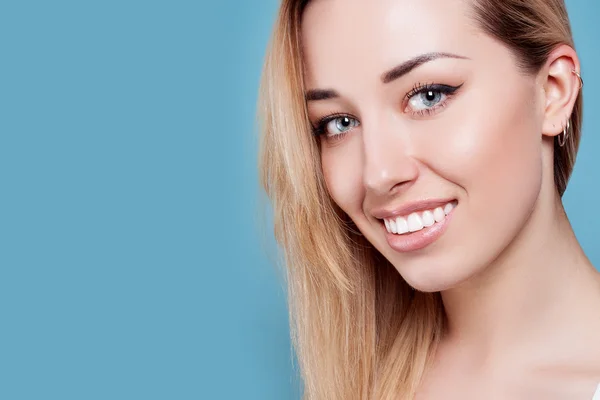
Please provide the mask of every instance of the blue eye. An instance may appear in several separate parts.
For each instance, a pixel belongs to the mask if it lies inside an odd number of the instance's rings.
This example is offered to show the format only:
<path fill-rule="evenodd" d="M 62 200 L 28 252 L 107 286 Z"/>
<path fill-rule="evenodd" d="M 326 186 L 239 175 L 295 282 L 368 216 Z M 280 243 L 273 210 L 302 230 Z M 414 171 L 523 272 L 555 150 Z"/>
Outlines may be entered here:
<path fill-rule="evenodd" d="M 346 133 L 355 127 L 360 126 L 358 120 L 349 116 L 343 115 L 330 115 L 322 119 L 314 130 L 314 134 L 317 135 L 325 134 L 328 137 L 340 136 Z"/>
<path fill-rule="evenodd" d="M 433 107 L 443 101 L 446 95 L 438 91 L 432 90 L 426 90 L 428 91 L 421 92 L 414 96 L 408 101 L 410 105 L 413 110 L 417 111 Z"/>
<path fill-rule="evenodd" d="M 408 108 L 415 113 L 419 114 L 431 111 L 445 104 L 449 97 L 453 95 L 462 85 L 455 87 L 437 84 L 431 85 L 421 85 L 416 87 L 407 95 L 408 101 Z"/>
<path fill-rule="evenodd" d="M 348 131 L 354 127 L 355 127 L 359 124 L 355 119 L 347 117 L 338 117 L 328 122 L 325 129 L 325 133 L 331 136 L 339 135 Z"/>

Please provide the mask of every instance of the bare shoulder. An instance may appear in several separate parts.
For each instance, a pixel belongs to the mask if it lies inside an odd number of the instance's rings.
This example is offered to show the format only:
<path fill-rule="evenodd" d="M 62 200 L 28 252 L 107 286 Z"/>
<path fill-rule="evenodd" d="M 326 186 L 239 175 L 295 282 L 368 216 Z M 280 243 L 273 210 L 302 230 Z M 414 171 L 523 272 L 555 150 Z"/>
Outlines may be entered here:
<path fill-rule="evenodd" d="M 597 384 L 596 390 L 593 396 L 592 400 L 600 400 L 600 383 Z"/>
<path fill-rule="evenodd" d="M 416 400 L 443 399 L 479 399 L 484 398 L 489 400 L 510 398 L 515 400 L 536 398 L 548 400 L 578 399 L 585 400 L 600 400 L 600 393 L 593 397 L 600 382 L 600 334 L 591 346 L 589 336 L 583 340 L 588 346 L 570 346 L 552 351 L 544 351 L 548 358 L 540 357 L 529 363 L 513 358 L 514 362 L 509 362 L 498 368 L 481 368 L 452 348 L 442 347 L 436 356 L 434 362 L 424 376 L 416 396 Z"/>
<path fill-rule="evenodd" d="M 510 374 L 486 375 L 470 374 L 465 371 L 450 369 L 443 370 L 438 368 L 430 371 L 425 377 L 415 399 L 420 400 L 433 400 L 437 399 L 456 400 L 484 399 L 493 400 L 509 399 L 518 400 L 543 399 L 548 400 L 600 400 L 600 374 L 598 369 L 587 371 L 555 371 L 541 375 L 533 373 L 528 374 L 516 373 Z"/>

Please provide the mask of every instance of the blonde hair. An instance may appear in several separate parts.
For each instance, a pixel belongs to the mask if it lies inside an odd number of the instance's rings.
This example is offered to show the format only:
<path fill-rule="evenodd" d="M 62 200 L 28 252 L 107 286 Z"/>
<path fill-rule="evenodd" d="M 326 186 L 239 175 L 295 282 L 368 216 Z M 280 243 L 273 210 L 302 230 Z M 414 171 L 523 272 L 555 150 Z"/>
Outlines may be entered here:
<path fill-rule="evenodd" d="M 376 251 L 357 230 L 348 216 L 337 207 L 327 192 L 321 168 L 319 142 L 312 136 L 305 103 L 300 28 L 302 13 L 309 0 L 282 0 L 264 65 L 259 102 L 259 115 L 261 123 L 260 166 L 261 180 L 273 206 L 275 237 L 283 250 L 287 284 L 291 333 L 304 383 L 304 400 L 337 400 L 366 399 L 391 400 L 412 398 L 441 337 L 446 322 L 439 293 L 423 293 L 412 289 L 389 262 Z M 566 8 L 562 0 L 473 0 L 474 17 L 484 31 L 512 49 L 518 63 L 525 73 L 537 73 L 557 45 L 564 43 L 574 47 Z M 580 139 L 582 101 L 580 93 L 572 117 L 573 131 L 564 147 L 555 146 L 555 181 L 558 192 L 563 194 L 571 173 Z"/>

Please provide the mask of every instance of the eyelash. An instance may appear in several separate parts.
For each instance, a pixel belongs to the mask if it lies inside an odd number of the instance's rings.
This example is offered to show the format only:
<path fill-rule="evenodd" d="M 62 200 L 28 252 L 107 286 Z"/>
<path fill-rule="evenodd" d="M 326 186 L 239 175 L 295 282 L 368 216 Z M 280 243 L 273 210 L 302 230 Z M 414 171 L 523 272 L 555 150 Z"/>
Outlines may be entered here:
<path fill-rule="evenodd" d="M 418 83 L 404 97 L 407 102 L 416 95 L 430 91 L 443 94 L 447 96 L 445 101 L 436 105 L 431 108 L 427 108 L 413 113 L 419 116 L 430 115 L 437 110 L 446 106 L 450 99 L 463 84 L 455 87 L 447 85 L 430 83 L 431 84 L 424 84 Z M 328 123 L 338 118 L 345 117 L 357 120 L 352 115 L 340 113 L 333 113 L 322 118 L 318 121 L 316 126 L 312 129 L 315 136 L 319 136 L 324 134 Z M 333 140 L 339 139 L 344 136 L 347 132 L 328 137 L 328 139 Z"/>
<path fill-rule="evenodd" d="M 417 83 L 410 92 L 408 92 L 405 98 L 408 101 L 413 97 L 419 94 L 424 93 L 431 91 L 443 94 L 447 96 L 446 101 L 438 104 L 431 108 L 421 110 L 415 113 L 419 115 L 429 114 L 439 108 L 444 107 L 449 99 L 463 84 L 455 87 L 447 85 L 439 84 L 432 83 L 426 84 Z"/>
<path fill-rule="evenodd" d="M 329 122 L 339 118 L 346 117 L 353 119 L 357 119 L 352 116 L 352 115 L 340 113 L 333 113 L 322 118 L 318 121 L 316 127 L 313 128 L 313 132 L 315 136 L 319 136 L 325 134 L 325 130 Z M 334 136 L 344 136 L 342 134 Z"/>

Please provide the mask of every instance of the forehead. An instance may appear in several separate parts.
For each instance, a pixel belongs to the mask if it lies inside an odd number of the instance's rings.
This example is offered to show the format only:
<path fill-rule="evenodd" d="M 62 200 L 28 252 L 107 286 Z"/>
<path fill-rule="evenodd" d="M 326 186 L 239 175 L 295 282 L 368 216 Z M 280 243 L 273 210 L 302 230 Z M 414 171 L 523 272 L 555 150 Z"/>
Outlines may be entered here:
<path fill-rule="evenodd" d="M 469 57 L 475 45 L 476 30 L 473 21 L 467 14 L 471 11 L 466 0 L 313 0 L 306 9 L 302 21 L 302 38 L 304 55 L 307 68 L 305 72 L 310 86 L 329 86 L 352 79 L 356 79 L 357 73 L 366 80 L 379 79 L 380 74 L 399 63 L 421 54 L 431 52 L 453 52 Z"/>

